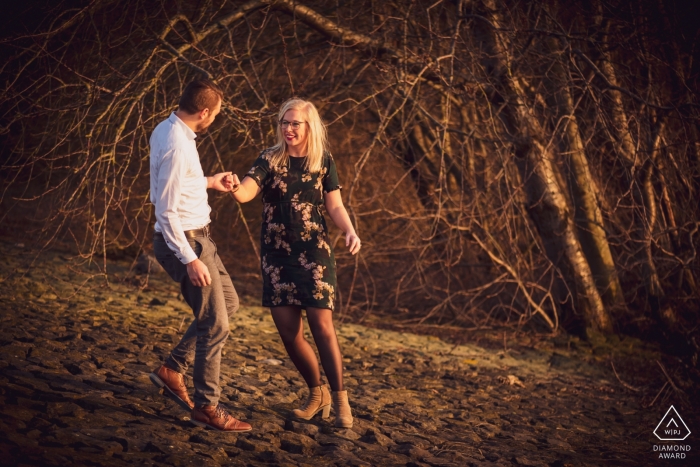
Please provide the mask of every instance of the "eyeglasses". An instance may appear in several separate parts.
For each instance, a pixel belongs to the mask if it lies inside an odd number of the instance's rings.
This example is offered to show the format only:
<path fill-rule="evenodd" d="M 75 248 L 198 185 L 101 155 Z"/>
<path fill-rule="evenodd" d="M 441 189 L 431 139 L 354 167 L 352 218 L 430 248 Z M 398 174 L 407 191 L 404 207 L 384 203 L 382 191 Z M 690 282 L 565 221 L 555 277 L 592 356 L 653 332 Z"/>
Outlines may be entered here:
<path fill-rule="evenodd" d="M 290 126 L 294 130 L 298 130 L 300 127 L 304 122 L 295 121 L 291 122 L 284 120 L 282 120 L 278 122 L 281 128 L 285 129 Z"/>

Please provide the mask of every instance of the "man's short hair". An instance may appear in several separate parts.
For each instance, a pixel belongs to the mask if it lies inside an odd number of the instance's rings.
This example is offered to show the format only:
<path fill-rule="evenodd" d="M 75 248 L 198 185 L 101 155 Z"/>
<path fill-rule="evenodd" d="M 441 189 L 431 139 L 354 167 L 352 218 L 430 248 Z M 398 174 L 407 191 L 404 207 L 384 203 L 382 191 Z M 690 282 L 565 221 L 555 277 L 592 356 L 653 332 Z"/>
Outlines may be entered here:
<path fill-rule="evenodd" d="M 183 93 L 179 101 L 179 109 L 184 111 L 189 114 L 196 114 L 207 108 L 211 111 L 223 97 L 223 92 L 214 82 L 208 79 L 196 79 L 188 84 L 185 88 Z"/>

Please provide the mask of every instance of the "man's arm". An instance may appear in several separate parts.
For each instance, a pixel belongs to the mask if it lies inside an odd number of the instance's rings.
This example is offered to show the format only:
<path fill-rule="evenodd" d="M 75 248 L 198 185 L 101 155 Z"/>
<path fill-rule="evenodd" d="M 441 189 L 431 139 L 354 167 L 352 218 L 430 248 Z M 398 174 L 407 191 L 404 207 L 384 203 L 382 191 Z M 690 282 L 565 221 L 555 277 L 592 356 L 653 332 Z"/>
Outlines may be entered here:
<path fill-rule="evenodd" d="M 186 174 L 187 168 L 184 155 L 176 150 L 170 150 L 163 155 L 158 173 L 158 192 L 155 198 L 155 210 L 156 218 L 162 230 L 163 235 L 168 246 L 179 260 L 187 266 L 188 275 L 195 286 L 205 286 L 211 284 L 211 278 L 207 267 L 200 261 L 186 239 L 177 210 L 181 196 L 181 184 Z"/>
<path fill-rule="evenodd" d="M 193 284 L 194 285 L 200 287 L 207 286 L 211 284 L 211 277 L 207 267 L 201 260 L 197 259 L 191 262 L 186 265 L 188 276 Z"/>

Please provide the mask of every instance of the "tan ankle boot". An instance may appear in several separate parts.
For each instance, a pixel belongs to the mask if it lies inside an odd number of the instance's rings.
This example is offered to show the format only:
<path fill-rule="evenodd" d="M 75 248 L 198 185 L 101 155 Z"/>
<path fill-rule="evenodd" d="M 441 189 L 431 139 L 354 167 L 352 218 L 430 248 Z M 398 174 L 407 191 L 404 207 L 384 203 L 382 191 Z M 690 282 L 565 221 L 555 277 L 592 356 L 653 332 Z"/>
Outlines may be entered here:
<path fill-rule="evenodd" d="M 322 418 L 328 418 L 330 414 L 331 403 L 331 399 L 327 386 L 323 385 L 309 389 L 309 394 L 303 406 L 299 409 L 294 409 L 293 412 L 294 416 L 300 419 L 309 420 L 320 411 L 322 411 Z"/>
<path fill-rule="evenodd" d="M 353 420 L 346 390 L 341 391 L 333 391 L 332 394 L 333 404 L 335 408 L 336 418 L 335 423 L 335 427 L 342 428 L 351 428 L 353 425 Z"/>

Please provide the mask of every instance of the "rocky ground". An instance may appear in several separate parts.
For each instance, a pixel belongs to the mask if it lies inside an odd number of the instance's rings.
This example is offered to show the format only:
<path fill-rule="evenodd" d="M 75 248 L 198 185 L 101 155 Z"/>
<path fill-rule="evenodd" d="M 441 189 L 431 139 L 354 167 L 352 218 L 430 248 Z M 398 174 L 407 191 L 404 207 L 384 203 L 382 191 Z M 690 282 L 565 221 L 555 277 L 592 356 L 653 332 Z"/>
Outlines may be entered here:
<path fill-rule="evenodd" d="M 470 344 L 455 345 L 430 336 L 422 336 L 343 323 L 338 326 L 355 423 L 352 429 L 336 430 L 329 421 L 316 418 L 309 422 L 294 421 L 289 414 L 305 395 L 305 386 L 288 360 L 267 311 L 248 298 L 232 322 L 222 367 L 223 401 L 236 417 L 253 424 L 252 433 L 221 434 L 192 426 L 186 412 L 160 394 L 147 378 L 187 327 L 191 314 L 166 275 L 150 275 L 147 287 L 142 288 L 144 277 L 133 277 L 128 263 L 110 262 L 108 277 L 97 275 L 96 267 L 76 267 L 68 254 L 50 252 L 40 255 L 31 269 L 25 260 L 35 253 L 20 245 L 0 242 L 0 458 L 3 465 L 118 465 L 445 466 L 519 465 L 536 466 L 626 466 L 697 463 L 698 438 L 694 433 L 683 443 L 692 446 L 685 460 L 660 460 L 652 447 L 659 443 L 652 432 L 674 398 L 668 390 L 652 404 L 637 391 L 626 388 L 608 367 L 580 357 L 570 345 L 544 348 L 523 346 L 490 350 Z M 674 402 L 691 430 L 700 431 L 691 403 Z"/>

